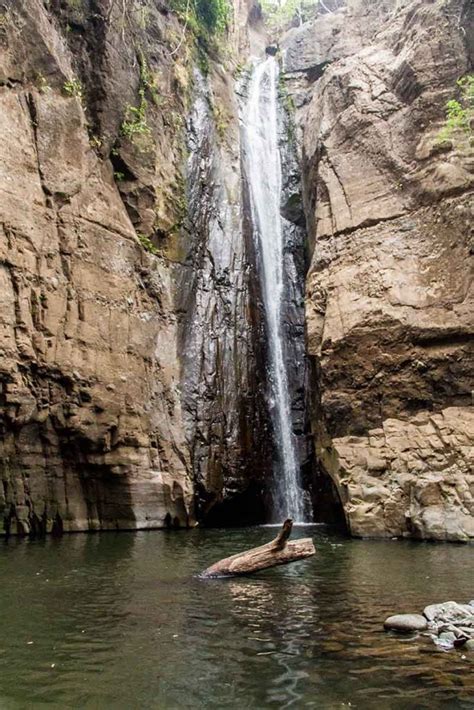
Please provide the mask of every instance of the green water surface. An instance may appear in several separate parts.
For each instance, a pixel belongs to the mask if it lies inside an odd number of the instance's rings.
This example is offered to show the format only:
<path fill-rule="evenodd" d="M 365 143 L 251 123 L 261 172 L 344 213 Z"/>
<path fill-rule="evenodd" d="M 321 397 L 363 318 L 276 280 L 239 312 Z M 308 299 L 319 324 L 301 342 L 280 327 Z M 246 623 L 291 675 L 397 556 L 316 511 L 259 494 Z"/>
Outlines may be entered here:
<path fill-rule="evenodd" d="M 313 536 L 318 551 L 313 559 L 266 571 L 252 577 L 205 581 L 194 576 L 214 560 L 269 540 L 276 532 L 267 528 L 76 535 L 42 541 L 11 540 L 0 544 L 0 708 L 112 708 L 116 709 L 155 708 L 358 708 L 363 709 L 474 708 L 474 655 L 457 650 L 443 653 L 424 637 L 399 637 L 383 632 L 382 621 L 392 612 L 421 611 L 426 604 L 454 599 L 465 603 L 474 597 L 474 549 L 470 546 L 390 541 L 346 540 L 320 527 L 296 529 L 295 536 Z"/>

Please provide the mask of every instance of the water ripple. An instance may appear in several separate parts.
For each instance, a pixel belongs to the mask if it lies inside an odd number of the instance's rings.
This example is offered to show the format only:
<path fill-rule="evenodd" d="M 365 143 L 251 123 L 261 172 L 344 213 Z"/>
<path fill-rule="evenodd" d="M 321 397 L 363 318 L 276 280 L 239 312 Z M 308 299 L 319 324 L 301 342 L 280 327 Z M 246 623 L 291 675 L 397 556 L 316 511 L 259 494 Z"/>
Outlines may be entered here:
<path fill-rule="evenodd" d="M 464 601 L 473 597 L 472 547 L 341 540 L 318 527 L 309 531 L 315 538 L 317 553 L 313 559 L 246 578 L 202 581 L 194 576 L 218 558 L 267 540 L 270 531 L 257 528 L 243 531 L 200 530 L 176 534 L 157 532 L 66 537 L 62 541 L 5 545 L 0 556 L 2 634 L 0 638 L 0 707 L 13 710 L 46 705 L 55 708 L 205 708 L 349 708 L 399 710 L 474 707 L 473 658 L 458 651 L 440 652 L 426 637 L 399 637 L 383 632 L 380 622 L 393 611 L 420 611 L 426 604 L 454 597 Z M 308 528 L 294 534 L 308 536 Z"/>

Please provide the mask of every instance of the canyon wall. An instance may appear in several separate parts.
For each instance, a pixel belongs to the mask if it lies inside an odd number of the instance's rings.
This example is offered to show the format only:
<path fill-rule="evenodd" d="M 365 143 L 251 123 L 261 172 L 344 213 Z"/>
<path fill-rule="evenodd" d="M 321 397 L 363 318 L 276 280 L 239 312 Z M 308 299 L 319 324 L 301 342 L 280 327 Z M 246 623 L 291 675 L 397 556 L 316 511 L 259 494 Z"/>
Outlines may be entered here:
<path fill-rule="evenodd" d="M 186 525 L 193 519 L 191 465 L 184 432 L 179 389 L 180 373 L 177 349 L 178 321 L 173 302 L 172 263 L 176 239 L 172 227 L 179 218 L 180 173 L 186 71 L 183 54 L 174 59 L 170 55 L 182 29 L 163 3 L 129 4 L 102 2 L 44 2 L 27 0 L 3 3 L 0 26 L 0 91 L 2 132 L 1 179 L 1 441 L 0 532 L 13 533 Z M 133 133 L 134 107 L 146 92 L 147 125 Z M 145 250 L 136 236 L 153 238 L 160 253 L 157 258 Z M 125 135 L 126 121 L 133 128 Z"/>
<path fill-rule="evenodd" d="M 350 533 L 357 536 L 389 537 L 396 536 L 458 540 L 474 538 L 473 298 L 472 285 L 474 160 L 472 138 L 460 131 L 444 143 L 437 138 L 443 123 L 445 102 L 459 95 L 456 80 L 472 71 L 472 3 L 455 0 L 443 2 L 350 0 L 345 7 L 289 31 L 282 41 L 286 83 L 296 105 L 301 138 L 311 265 L 308 274 L 306 300 L 308 348 L 314 364 L 313 427 L 320 471 L 332 479 L 342 505 Z"/>
<path fill-rule="evenodd" d="M 13 0 L 2 3 L 0 18 L 0 94 L 3 137 L 1 161 L 1 306 L 0 417 L 1 439 L 0 534 L 56 532 L 91 529 L 185 526 L 194 522 L 194 479 L 205 498 L 220 499 L 233 471 L 232 464 L 215 484 L 216 472 L 201 474 L 201 459 L 214 457 L 214 438 L 228 435 L 219 415 L 230 408 L 229 420 L 246 418 L 232 399 L 239 384 L 226 383 L 215 418 L 205 392 L 212 357 L 198 370 L 199 384 L 182 394 L 183 365 L 197 354 L 182 333 L 192 317 L 196 281 L 216 294 L 211 306 L 199 314 L 209 318 L 203 341 L 220 363 L 225 337 L 216 345 L 212 334 L 217 320 L 231 309 L 224 296 L 226 273 L 236 294 L 245 275 L 244 264 L 234 280 L 232 245 L 219 261 L 205 241 L 238 242 L 239 197 L 236 209 L 222 195 L 230 185 L 237 192 L 235 160 L 239 147 L 216 139 L 220 130 L 235 138 L 237 119 L 232 79 L 239 51 L 247 52 L 251 38 L 246 18 L 252 5 L 245 0 L 234 3 L 234 16 L 225 39 L 226 53 L 203 32 L 199 40 L 182 15 L 167 2 L 147 0 L 122 3 L 115 0 Z M 192 127 L 193 104 L 202 99 L 199 78 L 206 75 L 207 128 L 224 164 L 208 162 L 199 176 L 188 169 L 193 140 L 201 140 Z M 208 223 L 198 225 L 187 217 L 197 205 L 186 185 L 187 178 L 218 182 L 222 204 L 212 204 L 214 225 L 234 210 L 224 231 L 214 233 Z M 217 453 L 218 459 L 237 458 L 235 441 L 225 440 Z M 256 369 L 250 355 L 235 365 L 243 371 Z M 229 340 L 241 337 L 231 317 Z M 199 411 L 204 411 L 205 427 L 195 423 Z M 218 374 L 217 381 L 227 376 L 228 364 Z M 221 308 L 221 316 L 211 314 L 214 306 Z"/>
<path fill-rule="evenodd" d="M 234 1 L 228 33 L 214 38 L 188 22 L 179 4 L 152 0 L 11 0 L 3 3 L 0 18 L 0 94 L 3 135 L 1 162 L 1 316 L 2 336 L 0 424 L 0 534 L 14 534 L 192 525 L 197 518 L 226 523 L 263 520 L 274 456 L 267 393 L 265 327 L 255 248 L 251 234 L 240 163 L 239 109 L 234 82 L 250 52 L 264 51 L 260 7 L 250 0 Z M 300 361 L 304 359 L 301 284 L 288 283 L 288 323 Z M 308 440 L 303 421 L 304 375 L 294 358 L 294 418 L 302 439 L 301 456 L 308 459 Z M 294 269 L 293 253 L 298 230 L 289 217 L 288 264 Z M 294 192 L 295 162 L 289 150 L 288 197 Z"/>
<path fill-rule="evenodd" d="M 264 463 L 268 459 L 270 437 L 264 375 L 265 350 L 260 292 L 255 270 L 255 255 L 248 225 L 243 226 L 248 216 L 243 200 L 237 101 L 233 89 L 223 74 L 209 77 L 196 70 L 196 89 L 188 120 L 187 200 L 189 216 L 186 228 L 189 235 L 180 282 L 182 320 L 180 353 L 183 365 L 183 400 L 188 439 L 191 448 L 199 516 L 215 522 L 240 523 L 263 517 L 262 500 L 262 483 L 269 470 Z"/>
<path fill-rule="evenodd" d="M 269 407 L 265 324 L 258 276 L 259 256 L 251 235 L 248 199 L 240 161 L 239 100 L 245 100 L 245 61 L 264 51 L 266 38 L 257 2 L 236 0 L 229 33 L 218 41 L 200 42 L 165 0 L 4 0 L 0 8 L 0 94 L 2 131 L 0 185 L 0 534 L 193 525 L 197 517 L 213 524 L 263 520 L 275 454 Z M 469 1 L 349 0 L 346 5 L 292 29 L 280 40 L 283 66 L 280 125 L 284 184 L 282 212 L 286 243 L 285 320 L 294 430 L 307 490 L 312 490 L 317 516 L 328 516 L 327 501 L 341 505 L 350 533 L 361 536 L 401 536 L 461 540 L 474 537 L 471 278 L 473 157 L 472 144 L 464 134 L 439 142 L 445 102 L 457 95 L 456 80 L 472 70 L 472 10 Z M 308 380 L 303 342 L 301 275 L 310 262 L 306 290 L 306 334 L 313 381 Z M 293 142 L 300 137 L 303 204 Z M 308 398 L 311 402 L 313 438 L 308 436 Z M 294 103 L 297 127 L 287 118 Z M 300 247 L 307 238 L 307 264 Z M 318 462 L 312 464 L 313 439 Z"/>

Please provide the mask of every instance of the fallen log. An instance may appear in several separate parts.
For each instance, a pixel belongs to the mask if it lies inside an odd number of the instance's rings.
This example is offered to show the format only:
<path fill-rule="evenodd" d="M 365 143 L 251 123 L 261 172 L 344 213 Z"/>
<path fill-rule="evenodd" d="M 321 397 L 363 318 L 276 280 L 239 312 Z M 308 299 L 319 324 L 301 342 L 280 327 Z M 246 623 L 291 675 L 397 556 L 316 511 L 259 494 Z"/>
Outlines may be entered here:
<path fill-rule="evenodd" d="M 314 544 L 311 538 L 298 539 L 292 542 L 288 542 L 292 529 L 293 523 L 291 519 L 286 519 L 277 538 L 266 544 L 218 561 L 206 569 L 200 576 L 206 578 L 231 576 L 248 574 L 274 566 L 285 564 L 306 558 L 315 554 Z"/>

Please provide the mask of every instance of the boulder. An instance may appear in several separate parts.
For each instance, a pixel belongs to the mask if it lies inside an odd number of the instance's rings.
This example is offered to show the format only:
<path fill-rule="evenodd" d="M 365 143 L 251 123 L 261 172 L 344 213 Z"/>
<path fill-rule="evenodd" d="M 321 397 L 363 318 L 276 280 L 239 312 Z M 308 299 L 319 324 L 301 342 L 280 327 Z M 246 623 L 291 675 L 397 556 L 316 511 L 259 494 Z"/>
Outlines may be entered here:
<path fill-rule="evenodd" d="M 392 630 L 405 633 L 409 633 L 426 630 L 428 626 L 427 618 L 419 614 L 396 614 L 398 615 L 393 615 L 387 618 L 384 623 L 384 628 L 387 630 Z"/>

